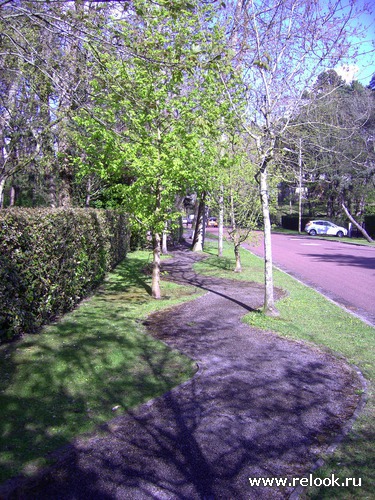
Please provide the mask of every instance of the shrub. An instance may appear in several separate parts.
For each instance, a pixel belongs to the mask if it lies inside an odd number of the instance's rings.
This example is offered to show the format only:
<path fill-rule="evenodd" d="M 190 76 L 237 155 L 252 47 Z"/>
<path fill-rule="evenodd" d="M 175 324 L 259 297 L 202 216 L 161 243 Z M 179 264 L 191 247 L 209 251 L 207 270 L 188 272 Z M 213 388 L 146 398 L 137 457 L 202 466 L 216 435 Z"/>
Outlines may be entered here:
<path fill-rule="evenodd" d="M 79 209 L 9 209 L 0 212 L 0 340 L 8 339 L 23 332 L 36 332 L 41 326 L 55 317 L 71 309 L 103 280 L 106 272 L 111 269 L 125 257 L 128 243 L 128 238 L 125 216 L 114 212 Z"/>
<path fill-rule="evenodd" d="M 364 218 L 364 224 L 367 232 L 370 236 L 375 237 L 375 215 L 366 215 Z"/>
<path fill-rule="evenodd" d="M 283 215 L 281 219 L 281 224 L 284 229 L 294 230 L 298 230 L 298 222 L 299 220 L 298 215 Z M 306 224 L 312 218 L 302 217 L 301 222 L 301 230 L 303 231 Z"/>

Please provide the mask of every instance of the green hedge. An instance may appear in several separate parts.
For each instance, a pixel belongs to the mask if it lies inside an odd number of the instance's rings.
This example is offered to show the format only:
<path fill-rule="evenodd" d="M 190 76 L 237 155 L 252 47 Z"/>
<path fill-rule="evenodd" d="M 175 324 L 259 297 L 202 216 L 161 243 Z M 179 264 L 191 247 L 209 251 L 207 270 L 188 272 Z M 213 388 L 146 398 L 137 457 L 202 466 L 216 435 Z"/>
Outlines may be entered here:
<path fill-rule="evenodd" d="M 375 238 L 375 215 L 366 215 L 364 218 L 365 228 L 368 234 L 374 238 Z"/>
<path fill-rule="evenodd" d="M 294 230 L 298 231 L 298 227 L 299 217 L 295 215 L 283 215 L 281 218 L 281 222 L 282 228 L 292 230 Z M 303 232 L 305 225 L 312 219 L 310 216 L 310 218 L 303 216 L 301 220 L 301 229 Z"/>
<path fill-rule="evenodd" d="M 111 269 L 125 257 L 128 244 L 127 224 L 125 216 L 111 211 L 105 211 L 78 209 L 19 209 L 0 210 L 0 341 L 25 332 L 36 332 L 42 325 L 72 308 L 102 281 L 107 271 Z"/>

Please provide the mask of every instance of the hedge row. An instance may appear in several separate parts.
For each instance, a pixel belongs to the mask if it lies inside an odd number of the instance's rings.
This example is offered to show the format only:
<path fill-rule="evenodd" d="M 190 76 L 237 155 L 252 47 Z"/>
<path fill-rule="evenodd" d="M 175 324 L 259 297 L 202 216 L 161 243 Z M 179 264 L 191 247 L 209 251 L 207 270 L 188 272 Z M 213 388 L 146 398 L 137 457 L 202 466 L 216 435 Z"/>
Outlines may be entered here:
<path fill-rule="evenodd" d="M 375 238 L 375 215 L 366 215 L 364 218 L 365 228 L 368 234 L 374 238 Z"/>
<path fill-rule="evenodd" d="M 71 309 L 103 280 L 106 272 L 111 269 L 125 257 L 128 244 L 128 234 L 125 216 L 116 212 L 78 209 L 23 209 L 0 210 L 0 340 L 8 339 L 23 332 L 36 332 L 41 326 L 55 317 Z"/>
<path fill-rule="evenodd" d="M 294 215 L 283 215 L 281 218 L 281 222 L 282 228 L 292 230 L 298 230 L 299 217 Z M 303 231 L 305 226 L 310 219 L 312 218 L 302 217 L 301 222 L 301 230 Z"/>

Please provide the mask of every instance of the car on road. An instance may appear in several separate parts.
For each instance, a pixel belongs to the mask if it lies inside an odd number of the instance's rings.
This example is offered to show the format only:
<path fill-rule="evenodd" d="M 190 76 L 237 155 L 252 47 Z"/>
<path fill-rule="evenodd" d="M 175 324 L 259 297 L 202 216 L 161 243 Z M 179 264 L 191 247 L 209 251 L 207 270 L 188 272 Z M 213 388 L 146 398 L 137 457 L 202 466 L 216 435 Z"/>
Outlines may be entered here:
<path fill-rule="evenodd" d="M 209 217 L 207 221 L 207 226 L 210 227 L 218 227 L 218 225 L 217 218 L 215 217 Z"/>
<path fill-rule="evenodd" d="M 328 235 L 340 237 L 347 236 L 348 230 L 345 228 L 337 225 L 329 221 L 323 220 L 315 220 L 313 221 L 309 221 L 305 226 L 305 230 L 308 234 L 312 236 L 319 235 Z"/>

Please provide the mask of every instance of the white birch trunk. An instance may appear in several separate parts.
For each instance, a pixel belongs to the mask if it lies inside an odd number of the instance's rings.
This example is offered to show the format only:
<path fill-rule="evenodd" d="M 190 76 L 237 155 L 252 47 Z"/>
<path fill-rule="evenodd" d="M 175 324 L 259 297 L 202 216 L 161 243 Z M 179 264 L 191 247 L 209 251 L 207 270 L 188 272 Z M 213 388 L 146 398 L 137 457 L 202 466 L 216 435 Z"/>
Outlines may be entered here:
<path fill-rule="evenodd" d="M 219 217 L 218 238 L 218 256 L 221 257 L 223 253 L 223 241 L 224 225 L 223 227 L 224 221 L 224 205 L 223 186 L 220 187 L 219 209 Z"/>
<path fill-rule="evenodd" d="M 161 240 L 159 233 L 155 233 L 153 239 L 153 260 L 152 283 L 152 297 L 156 299 L 161 299 L 160 280 L 160 267 L 161 257 L 160 259 L 161 250 L 160 246 Z"/>
<path fill-rule="evenodd" d="M 165 225 L 165 229 L 162 234 L 162 254 L 164 255 L 168 254 L 167 241 L 167 234 L 168 236 L 167 229 L 167 222 Z"/>
<path fill-rule="evenodd" d="M 0 208 L 3 208 L 4 206 L 4 192 L 5 182 L 5 178 L 1 178 L 3 179 L 0 179 Z"/>
<path fill-rule="evenodd" d="M 268 199 L 267 169 L 263 169 L 260 173 L 260 191 L 264 223 L 264 252 L 265 274 L 265 285 L 264 308 L 264 313 L 269 316 L 278 316 L 279 313 L 275 306 L 274 298 L 273 281 L 272 253 L 271 234 L 271 226 Z"/>

